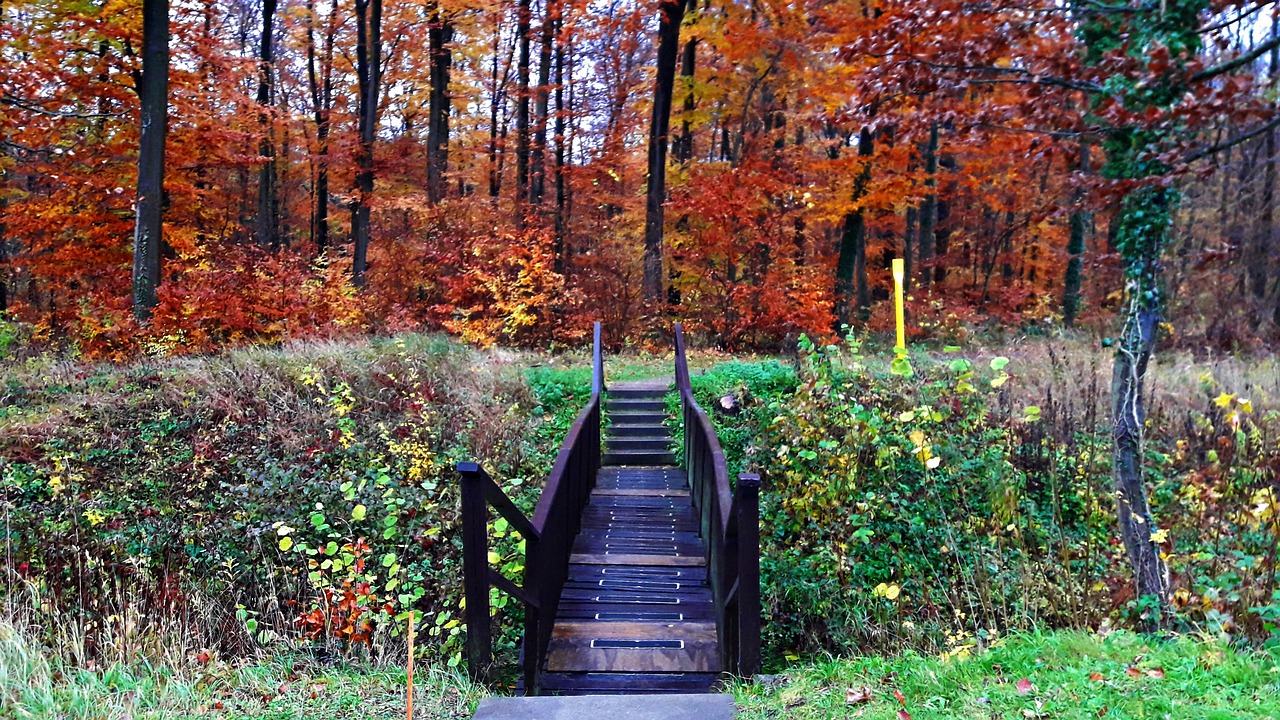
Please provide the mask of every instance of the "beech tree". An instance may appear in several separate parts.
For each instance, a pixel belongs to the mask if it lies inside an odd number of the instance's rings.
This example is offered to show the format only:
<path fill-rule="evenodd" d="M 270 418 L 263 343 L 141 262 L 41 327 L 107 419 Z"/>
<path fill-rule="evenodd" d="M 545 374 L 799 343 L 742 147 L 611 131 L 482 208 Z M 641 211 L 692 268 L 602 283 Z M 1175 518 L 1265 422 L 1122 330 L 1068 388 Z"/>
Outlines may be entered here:
<path fill-rule="evenodd" d="M 169 47 L 169 0 L 143 0 L 143 40 L 141 73 L 134 76 L 140 105 L 140 122 L 137 181 L 136 216 L 133 249 L 133 306 L 135 315 L 142 320 L 148 319 L 158 302 L 157 291 L 161 281 L 161 246 L 163 239 L 165 148 L 168 114 Z"/>
<path fill-rule="evenodd" d="M 664 207 L 666 200 L 666 168 L 671 114 L 677 61 L 680 53 L 679 36 L 685 8 L 685 0 L 662 0 L 659 6 L 660 24 L 652 114 L 648 145 L 648 171 L 644 241 L 643 297 L 655 305 L 663 300 L 663 255 Z"/>

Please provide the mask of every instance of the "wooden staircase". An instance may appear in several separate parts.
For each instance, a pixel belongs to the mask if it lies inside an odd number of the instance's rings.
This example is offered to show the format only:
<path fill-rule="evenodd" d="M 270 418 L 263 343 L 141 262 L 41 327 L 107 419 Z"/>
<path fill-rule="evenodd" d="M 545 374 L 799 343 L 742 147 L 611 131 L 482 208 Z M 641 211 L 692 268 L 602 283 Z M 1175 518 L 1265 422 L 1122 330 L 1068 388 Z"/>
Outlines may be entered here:
<path fill-rule="evenodd" d="M 674 441 L 666 424 L 666 395 L 673 385 L 669 378 L 615 384 L 608 389 L 606 407 L 607 424 L 603 465 L 676 466 L 676 456 L 672 450 Z"/>
<path fill-rule="evenodd" d="M 721 672 L 714 607 L 706 565 L 706 545 L 702 542 L 684 471 L 676 466 L 671 437 L 662 421 L 666 418 L 664 397 L 672 382 L 665 380 L 612 385 L 608 392 L 606 451 L 570 557 L 569 574 L 563 591 L 540 682 L 543 692 L 560 694 L 649 693 L 707 693 Z M 644 435 L 614 435 L 618 428 L 645 428 Z"/>
<path fill-rule="evenodd" d="M 678 457 L 667 422 L 666 397 L 673 384 L 669 378 L 616 384 L 605 389 L 599 323 L 595 326 L 592 397 L 568 433 L 532 517 L 526 517 L 477 463 L 460 463 L 468 670 L 479 680 L 489 680 L 492 661 L 491 587 L 517 598 L 526 607 L 519 693 L 528 695 L 688 694 L 690 707 L 707 700 L 705 695 L 726 673 L 748 677 L 758 670 L 760 639 L 758 477 L 743 474 L 733 486 L 711 422 L 693 397 L 680 326 L 676 325 L 675 389 L 679 392 L 684 448 Z M 523 585 L 517 585 L 488 564 L 489 508 L 495 510 L 526 543 Z"/>

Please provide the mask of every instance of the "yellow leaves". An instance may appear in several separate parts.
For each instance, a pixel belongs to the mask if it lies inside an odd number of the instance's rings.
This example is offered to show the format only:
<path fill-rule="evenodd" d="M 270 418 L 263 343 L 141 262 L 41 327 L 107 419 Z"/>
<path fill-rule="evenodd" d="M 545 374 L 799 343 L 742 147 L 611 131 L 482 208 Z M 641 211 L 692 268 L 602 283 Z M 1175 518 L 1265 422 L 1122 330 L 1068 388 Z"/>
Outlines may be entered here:
<path fill-rule="evenodd" d="M 873 596 L 885 598 L 890 601 L 895 601 L 901 596 L 901 589 L 899 585 L 895 583 L 890 584 L 881 582 L 873 590 Z"/>
<path fill-rule="evenodd" d="M 1250 512 L 1258 522 L 1269 522 L 1280 513 L 1280 503 L 1275 492 L 1272 488 L 1264 488 L 1254 493 L 1251 502 Z"/>
<path fill-rule="evenodd" d="M 365 505 L 361 504 L 357 504 L 353 510 L 351 516 L 354 521 L 359 521 L 364 520 L 367 514 L 367 509 Z"/>
<path fill-rule="evenodd" d="M 1234 394 L 1221 393 L 1218 397 L 1214 399 L 1213 403 L 1220 408 L 1227 409 L 1235 398 Z"/>
<path fill-rule="evenodd" d="M 898 420 L 901 422 L 910 422 L 914 420 L 916 416 L 915 411 L 905 411 L 898 416 Z"/>
<path fill-rule="evenodd" d="M 84 512 L 83 517 L 89 522 L 91 526 L 97 526 L 103 523 L 105 519 L 105 515 L 100 511 L 91 509 Z"/>
<path fill-rule="evenodd" d="M 1154 544 L 1163 544 L 1168 541 L 1168 536 L 1167 529 L 1159 528 L 1151 532 L 1150 537 L 1150 541 Z"/>
<path fill-rule="evenodd" d="M 926 437 L 922 430 L 913 430 L 907 435 L 915 446 L 911 451 L 923 465 L 928 469 L 936 469 L 940 464 L 940 458 L 933 455 L 931 445 L 926 442 Z"/>

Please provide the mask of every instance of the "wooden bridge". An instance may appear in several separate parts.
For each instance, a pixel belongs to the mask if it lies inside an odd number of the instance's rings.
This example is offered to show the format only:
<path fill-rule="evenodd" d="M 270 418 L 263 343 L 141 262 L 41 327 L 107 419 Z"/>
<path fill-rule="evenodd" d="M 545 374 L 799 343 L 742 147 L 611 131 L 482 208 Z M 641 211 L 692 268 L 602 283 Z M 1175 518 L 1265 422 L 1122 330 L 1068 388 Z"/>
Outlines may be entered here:
<path fill-rule="evenodd" d="M 531 519 L 522 514 L 481 467 L 473 463 L 460 463 L 468 662 L 473 677 L 489 680 L 492 670 L 491 585 L 521 601 L 525 611 L 519 690 L 524 694 L 577 695 L 653 693 L 707 693 L 725 673 L 747 677 L 758 671 L 760 639 L 758 476 L 742 475 L 731 485 L 720 444 L 709 419 L 692 395 L 682 327 L 676 323 L 674 383 L 682 405 L 683 451 L 677 456 L 665 419 L 669 379 L 605 385 L 600 324 L 595 323 L 591 398 L 569 431 Z M 526 540 L 523 584 L 517 585 L 489 565 L 487 529 L 490 507 Z"/>

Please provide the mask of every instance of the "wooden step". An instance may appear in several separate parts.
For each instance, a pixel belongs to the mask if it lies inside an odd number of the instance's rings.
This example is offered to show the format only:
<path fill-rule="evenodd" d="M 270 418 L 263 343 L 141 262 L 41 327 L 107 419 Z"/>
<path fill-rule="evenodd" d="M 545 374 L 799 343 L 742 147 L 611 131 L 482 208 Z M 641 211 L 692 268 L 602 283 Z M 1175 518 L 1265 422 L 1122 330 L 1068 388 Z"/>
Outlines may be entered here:
<path fill-rule="evenodd" d="M 615 437 L 628 436 L 671 437 L 670 428 L 659 422 L 647 424 L 613 423 L 606 428 L 606 435 Z"/>
<path fill-rule="evenodd" d="M 603 453 L 602 461 L 604 465 L 615 466 L 656 466 L 673 465 L 677 461 L 674 452 L 610 452 Z"/>
<path fill-rule="evenodd" d="M 668 416 L 663 411 L 640 411 L 636 412 L 628 411 L 626 412 L 612 412 L 608 413 L 609 426 L 618 425 L 663 425 Z"/>
<path fill-rule="evenodd" d="M 547 671 L 554 672 L 716 672 L 720 670 L 715 623 L 588 622 L 558 622 L 553 631 L 547 654 Z"/>
<path fill-rule="evenodd" d="M 616 383 L 607 388 L 607 394 L 608 398 L 618 398 L 648 400 L 664 398 L 673 384 L 669 381 L 664 382 L 650 383 L 643 386 L 637 386 L 620 383 Z"/>
<path fill-rule="evenodd" d="M 719 673 L 544 673 L 541 677 L 541 691 L 549 695 L 575 695 L 660 694 L 669 695 L 709 693 L 716 688 L 721 677 Z M 663 707 L 646 705 L 655 711 L 654 717 L 663 720 L 674 720 L 680 716 Z M 716 716 L 697 709 L 695 714 L 688 716 L 694 720 L 716 720 Z M 623 720 L 624 716 L 605 715 L 602 720 Z M 567 717 L 574 719 L 592 717 L 587 715 L 574 714 Z M 678 705 L 682 711 L 688 706 Z M 519 715 L 521 719 L 530 715 Z"/>
<path fill-rule="evenodd" d="M 605 439 L 605 446 L 608 451 L 619 451 L 623 452 L 638 451 L 663 452 L 671 451 L 673 440 L 669 437 L 660 437 L 629 436 L 627 437 L 610 437 Z"/>
<path fill-rule="evenodd" d="M 606 402 L 605 411 L 611 415 L 617 412 L 666 412 L 666 403 L 661 399 L 617 399 L 611 398 Z"/>

